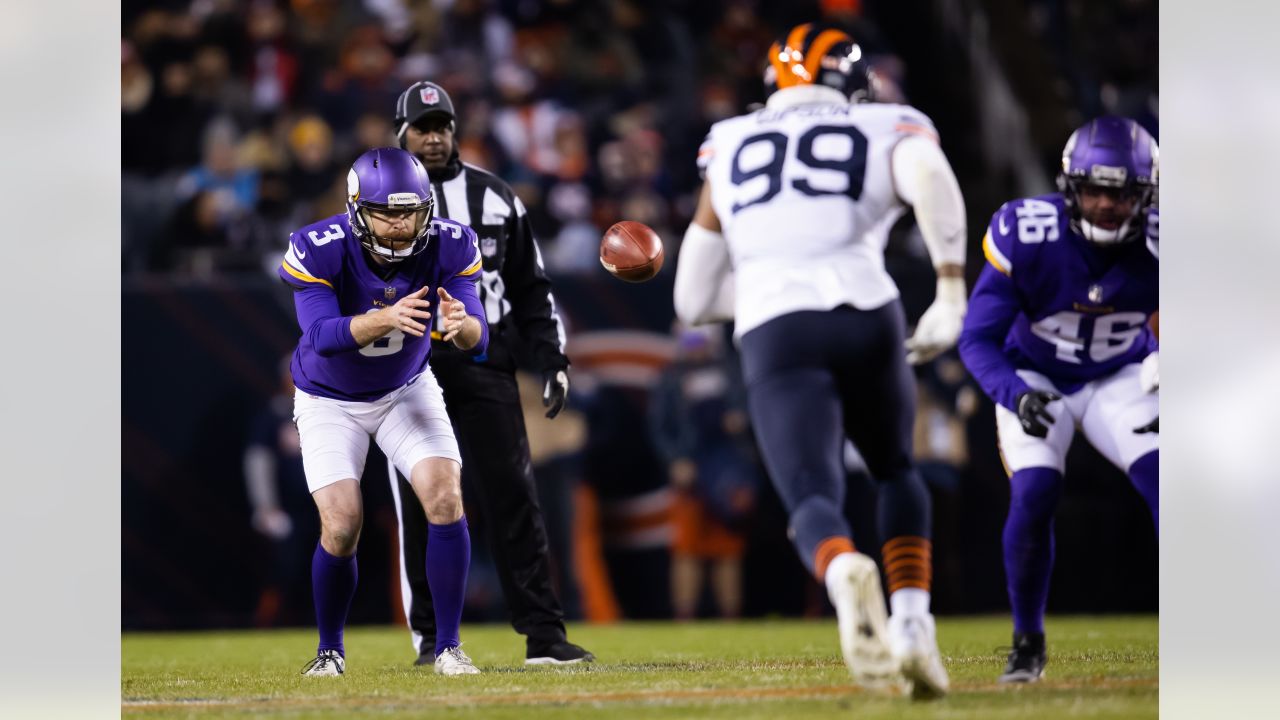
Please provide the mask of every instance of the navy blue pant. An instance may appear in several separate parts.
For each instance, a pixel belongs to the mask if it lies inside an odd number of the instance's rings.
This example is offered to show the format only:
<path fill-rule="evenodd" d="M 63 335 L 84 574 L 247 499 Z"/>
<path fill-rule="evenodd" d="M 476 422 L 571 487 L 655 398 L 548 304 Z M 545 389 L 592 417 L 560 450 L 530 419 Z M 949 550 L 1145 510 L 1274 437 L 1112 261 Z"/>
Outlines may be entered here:
<path fill-rule="evenodd" d="M 843 515 L 845 472 L 841 456 L 846 436 L 858 447 L 879 487 L 877 515 L 880 539 L 903 536 L 930 537 L 930 497 L 912 462 L 912 432 L 915 410 L 915 382 L 904 356 L 905 319 L 901 303 L 896 301 L 866 312 L 845 305 L 829 311 L 802 311 L 781 316 L 747 332 L 741 339 L 741 355 L 753 427 L 771 479 L 790 516 L 790 533 L 802 560 L 812 573 L 817 545 L 829 537 L 850 537 L 850 529 Z"/>

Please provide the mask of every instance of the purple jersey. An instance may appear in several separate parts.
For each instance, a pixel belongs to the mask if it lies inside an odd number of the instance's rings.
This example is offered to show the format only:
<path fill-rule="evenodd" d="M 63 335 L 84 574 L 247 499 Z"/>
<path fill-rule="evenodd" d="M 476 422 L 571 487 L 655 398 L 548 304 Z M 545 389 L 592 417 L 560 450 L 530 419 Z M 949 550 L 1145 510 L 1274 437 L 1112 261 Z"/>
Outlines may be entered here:
<path fill-rule="evenodd" d="M 1147 320 L 1158 307 L 1158 260 L 1140 241 L 1106 249 L 1090 243 L 1070 230 L 1062 194 L 1052 194 L 1008 202 L 995 213 L 982 243 L 987 262 L 973 291 L 959 344 L 963 362 L 993 400 L 1015 412 L 1017 395 L 1030 388 L 1014 371 L 1029 368 L 1047 377 L 1063 393 L 1073 393 L 1086 383 L 1112 373 L 1127 364 L 1141 361 L 1155 345 Z"/>
<path fill-rule="evenodd" d="M 431 337 L 419 338 L 396 330 L 363 347 L 358 347 L 350 333 L 350 318 L 385 308 L 426 285 L 429 289 L 424 299 L 431 302 L 432 319 L 422 323 L 431 328 L 439 301 L 437 288 L 443 286 L 448 293 L 466 305 L 468 313 L 479 318 L 484 329 L 488 327 L 475 285 L 483 262 L 473 229 L 444 218 L 432 219 L 427 247 L 419 254 L 395 264 L 395 274 L 385 280 L 376 274 L 366 251 L 352 233 L 346 213 L 318 221 L 291 234 L 289 248 L 277 273 L 294 289 L 302 335 L 291 364 L 295 386 L 311 394 L 339 400 L 373 401 L 411 381 L 427 367 Z M 486 344 L 484 336 L 472 353 L 483 353 Z"/>

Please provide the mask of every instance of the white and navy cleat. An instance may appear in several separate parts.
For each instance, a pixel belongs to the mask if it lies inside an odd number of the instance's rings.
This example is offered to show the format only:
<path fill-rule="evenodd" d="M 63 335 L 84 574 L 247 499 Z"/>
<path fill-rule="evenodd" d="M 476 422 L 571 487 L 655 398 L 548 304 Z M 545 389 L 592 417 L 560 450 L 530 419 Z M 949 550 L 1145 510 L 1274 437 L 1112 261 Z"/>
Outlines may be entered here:
<path fill-rule="evenodd" d="M 891 654 L 886 638 L 887 611 L 879 577 L 879 569 L 869 557 L 860 553 L 847 553 L 840 556 L 828 567 L 826 582 L 830 599 L 837 612 L 839 636 L 843 657 L 855 682 L 864 687 L 875 690 L 890 690 L 900 684 L 899 664 Z"/>
<path fill-rule="evenodd" d="M 436 657 L 434 665 L 434 673 L 450 676 L 474 674 L 482 673 L 474 664 L 472 660 L 459 647 L 455 646 L 446 649 Z"/>
<path fill-rule="evenodd" d="M 889 647 L 894 657 L 899 661 L 901 673 L 912 698 L 918 700 L 936 699 L 945 695 L 949 689 L 949 678 L 943 665 L 936 641 L 936 627 L 934 617 L 930 614 L 915 616 L 892 616 L 888 622 Z"/>
<path fill-rule="evenodd" d="M 345 669 L 345 661 L 342 655 L 335 650 L 321 650 L 314 659 L 307 663 L 300 674 L 304 676 L 314 677 L 335 676 L 343 676 Z"/>

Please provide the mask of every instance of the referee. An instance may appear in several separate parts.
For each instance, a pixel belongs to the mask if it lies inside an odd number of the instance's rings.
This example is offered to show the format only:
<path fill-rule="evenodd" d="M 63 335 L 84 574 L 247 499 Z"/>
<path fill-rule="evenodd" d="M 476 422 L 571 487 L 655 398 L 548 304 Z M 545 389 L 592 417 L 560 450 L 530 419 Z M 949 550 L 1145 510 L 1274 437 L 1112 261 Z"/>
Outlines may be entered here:
<path fill-rule="evenodd" d="M 518 337 L 523 338 L 544 378 L 543 403 L 552 419 L 564 407 L 568 390 L 568 360 L 564 352 L 565 335 L 523 204 L 504 181 L 487 171 L 460 161 L 455 139 L 456 113 L 446 90 L 431 82 L 417 82 L 406 89 L 397 100 L 394 123 L 401 147 L 415 154 L 429 170 L 438 215 L 471 226 L 476 232 L 483 261 L 480 295 L 490 324 L 487 356 L 476 358 L 457 350 L 432 331 L 431 366 L 443 390 L 447 409 L 457 431 L 465 478 L 478 492 L 486 517 L 487 536 L 515 631 L 526 636 L 526 664 L 566 664 L 593 661 L 594 655 L 567 641 L 561 605 L 552 586 L 549 545 L 539 503 L 515 375 Z M 434 663 L 435 630 L 433 608 L 425 570 L 427 524 L 420 503 L 401 501 L 413 497 L 413 488 L 390 466 L 389 473 L 402 527 L 401 568 L 406 613 L 420 665 Z"/>

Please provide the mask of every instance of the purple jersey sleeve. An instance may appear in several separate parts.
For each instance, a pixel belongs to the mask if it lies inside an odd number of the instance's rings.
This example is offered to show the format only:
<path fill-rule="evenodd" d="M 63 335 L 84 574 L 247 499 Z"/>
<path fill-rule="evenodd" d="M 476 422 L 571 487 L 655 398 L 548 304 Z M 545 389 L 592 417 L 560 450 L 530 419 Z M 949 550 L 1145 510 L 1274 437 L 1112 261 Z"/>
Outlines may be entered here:
<path fill-rule="evenodd" d="M 338 298 L 331 288 L 320 285 L 296 289 L 294 296 L 296 311 L 299 325 L 311 341 L 311 345 L 319 355 L 327 357 L 343 352 L 355 350 L 359 348 L 350 330 L 353 317 L 344 317 L 340 310 Z"/>
<path fill-rule="evenodd" d="M 441 285 L 454 298 L 464 303 L 468 314 L 479 319 L 482 329 L 481 336 L 475 347 L 468 352 L 473 355 L 482 355 L 488 350 L 488 324 L 483 305 L 479 297 L 478 283 L 482 275 L 482 256 L 478 248 L 478 240 L 473 228 L 449 221 L 441 221 L 439 231 L 442 280 Z"/>
<path fill-rule="evenodd" d="M 302 228 L 290 235 L 289 246 L 277 271 L 279 276 L 295 290 L 295 306 L 300 329 L 309 337 L 316 354 L 327 357 L 342 352 L 359 349 L 350 331 L 351 317 L 343 317 L 335 285 L 341 266 L 341 244 L 333 241 L 345 238 L 346 231 L 340 218 L 330 218 Z"/>
<path fill-rule="evenodd" d="M 987 261 L 971 296 L 958 348 L 963 362 L 987 394 L 997 403 L 1015 411 L 1017 395 L 1031 388 L 1016 374 L 1015 366 L 1004 353 L 1004 344 L 1011 328 L 1021 309 L 1019 298 L 1012 278 L 1015 223 L 1010 204 L 1005 204 L 993 217 L 983 241 L 983 250 Z"/>
<path fill-rule="evenodd" d="M 280 278 L 295 289 L 324 286 L 334 289 L 334 281 L 341 269 L 341 242 L 333 242 L 345 238 L 347 232 L 342 218 L 334 216 L 305 227 L 291 234 L 288 248 L 277 271 Z"/>

